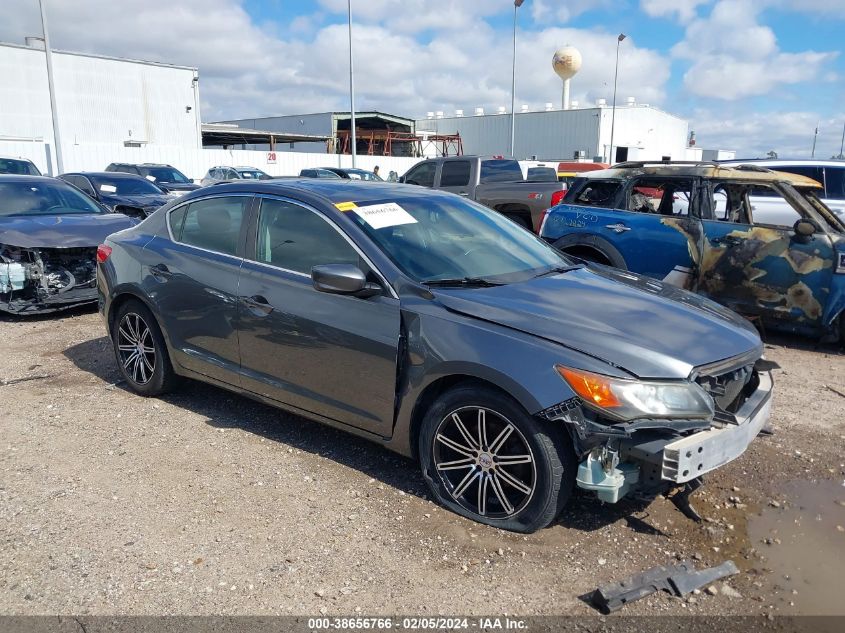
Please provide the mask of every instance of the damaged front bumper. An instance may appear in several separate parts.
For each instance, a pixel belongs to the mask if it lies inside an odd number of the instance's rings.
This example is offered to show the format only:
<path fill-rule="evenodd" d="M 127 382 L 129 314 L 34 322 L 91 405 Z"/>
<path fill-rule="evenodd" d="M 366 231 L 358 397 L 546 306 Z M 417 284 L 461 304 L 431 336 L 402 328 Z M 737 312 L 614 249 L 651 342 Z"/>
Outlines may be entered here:
<path fill-rule="evenodd" d="M 43 314 L 67 309 L 97 301 L 96 274 L 96 248 L 83 247 L 69 248 L 21 248 L 5 245 L 0 245 L 0 311 L 18 315 Z"/>
<path fill-rule="evenodd" d="M 691 482 L 739 457 L 767 423 L 771 410 L 773 382 L 769 371 L 755 371 L 752 385 L 753 389 L 732 414 L 721 410 L 712 421 L 660 420 L 645 420 L 613 425 L 604 425 L 588 419 L 574 402 L 556 412 L 546 411 L 546 417 L 568 422 L 578 444 L 586 449 L 576 477 L 576 484 L 583 489 L 594 491 L 603 502 L 614 503 L 630 493 L 658 494 L 671 488 Z"/>

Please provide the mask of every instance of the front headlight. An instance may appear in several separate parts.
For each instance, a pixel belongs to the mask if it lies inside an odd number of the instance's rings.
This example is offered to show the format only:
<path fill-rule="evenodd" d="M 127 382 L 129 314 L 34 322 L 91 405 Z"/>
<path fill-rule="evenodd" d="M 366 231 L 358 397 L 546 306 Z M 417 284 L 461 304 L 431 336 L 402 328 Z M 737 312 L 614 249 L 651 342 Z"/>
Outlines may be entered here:
<path fill-rule="evenodd" d="M 640 418 L 710 418 L 714 412 L 714 404 L 712 398 L 697 384 L 689 382 L 669 382 L 626 380 L 569 368 L 557 365 L 556 370 L 586 404 L 607 416 L 621 420 L 630 420 Z"/>

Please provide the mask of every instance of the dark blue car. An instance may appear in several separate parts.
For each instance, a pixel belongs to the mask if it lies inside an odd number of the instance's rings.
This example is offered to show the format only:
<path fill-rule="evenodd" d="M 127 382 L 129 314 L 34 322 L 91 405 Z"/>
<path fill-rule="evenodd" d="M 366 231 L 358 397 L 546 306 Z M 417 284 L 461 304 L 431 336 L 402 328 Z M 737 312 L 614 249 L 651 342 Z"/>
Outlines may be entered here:
<path fill-rule="evenodd" d="M 112 211 L 141 219 L 145 218 L 157 209 L 173 199 L 174 195 L 169 194 L 151 181 L 139 176 L 116 172 L 74 172 L 60 175 L 59 178 L 73 185 L 98 202 Z"/>

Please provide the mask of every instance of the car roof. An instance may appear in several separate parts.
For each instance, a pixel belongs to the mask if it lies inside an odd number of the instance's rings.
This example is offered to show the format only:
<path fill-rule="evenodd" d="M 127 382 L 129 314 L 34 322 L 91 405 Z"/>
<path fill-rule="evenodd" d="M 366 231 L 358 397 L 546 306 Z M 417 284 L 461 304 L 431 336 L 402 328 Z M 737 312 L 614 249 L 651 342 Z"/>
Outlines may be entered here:
<path fill-rule="evenodd" d="M 127 165 L 134 166 L 157 167 L 174 167 L 170 164 L 158 163 L 148 163 L 150 162 L 142 163 L 118 162 L 114 162 L 110 165 Z"/>
<path fill-rule="evenodd" d="M 14 174 L 0 174 L 0 182 L 34 182 L 59 183 L 63 186 L 72 186 L 62 180 L 48 176 L 20 175 Z"/>
<path fill-rule="evenodd" d="M 455 194 L 416 186 L 398 183 L 363 181 L 339 179 L 321 179 L 302 177 L 289 178 L 247 182 L 237 181 L 221 183 L 186 194 L 182 199 L 187 200 L 206 195 L 212 190 L 216 195 L 225 192 L 240 193 L 245 192 L 296 197 L 306 201 L 318 199 L 331 205 L 345 202 L 366 203 L 376 203 L 411 197 L 444 198 L 455 197 Z"/>
<path fill-rule="evenodd" d="M 82 171 L 78 172 L 65 172 L 58 177 L 70 175 L 90 176 L 114 179 L 135 179 L 148 180 L 138 175 L 122 172 L 115 172 L 101 171 L 97 172 L 89 171 Z"/>
<path fill-rule="evenodd" d="M 793 186 L 821 188 L 821 184 L 810 178 L 786 172 L 781 172 L 754 165 L 742 166 L 744 165 L 728 166 L 718 163 L 648 162 L 625 162 L 613 166 L 607 169 L 585 172 L 579 176 L 589 179 L 626 179 L 636 176 L 675 176 L 702 177 L 714 179 L 729 179 L 763 183 L 776 182 L 787 182 Z"/>
<path fill-rule="evenodd" d="M 780 158 L 774 159 L 758 159 L 735 159 L 720 161 L 721 164 L 732 165 L 749 164 L 767 166 L 767 165 L 776 166 L 833 166 L 845 169 L 845 160 L 835 159 L 820 160 L 818 159 L 784 159 Z"/>
<path fill-rule="evenodd" d="M 33 161 L 25 157 L 8 155 L 0 154 L 0 159 L 7 160 L 13 160 L 25 162 L 33 163 Z"/>

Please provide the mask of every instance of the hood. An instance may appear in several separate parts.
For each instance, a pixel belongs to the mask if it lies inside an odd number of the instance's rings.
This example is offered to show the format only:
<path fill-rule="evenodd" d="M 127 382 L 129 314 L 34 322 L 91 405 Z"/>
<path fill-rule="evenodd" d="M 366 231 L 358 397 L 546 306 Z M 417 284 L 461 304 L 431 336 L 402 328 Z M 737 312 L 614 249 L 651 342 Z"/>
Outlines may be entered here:
<path fill-rule="evenodd" d="M 107 236 L 113 233 L 133 226 L 135 222 L 123 214 L 104 213 L 102 214 L 77 214 L 33 216 L 18 216 L 0 217 L 0 243 L 25 248 L 46 248 L 95 247 L 104 241 Z"/>
<path fill-rule="evenodd" d="M 604 267 L 578 269 L 518 283 L 487 288 L 433 288 L 432 292 L 447 309 L 547 339 L 597 358 L 642 378 L 686 379 L 695 367 L 716 362 L 758 349 L 762 355 L 762 344 L 756 331 L 745 319 L 709 300 L 655 280 Z"/>
<path fill-rule="evenodd" d="M 142 208 L 163 206 L 172 199 L 165 194 L 151 193 L 147 194 L 133 195 L 101 194 L 101 202 L 112 207 L 116 205 L 127 205 Z"/>

